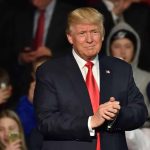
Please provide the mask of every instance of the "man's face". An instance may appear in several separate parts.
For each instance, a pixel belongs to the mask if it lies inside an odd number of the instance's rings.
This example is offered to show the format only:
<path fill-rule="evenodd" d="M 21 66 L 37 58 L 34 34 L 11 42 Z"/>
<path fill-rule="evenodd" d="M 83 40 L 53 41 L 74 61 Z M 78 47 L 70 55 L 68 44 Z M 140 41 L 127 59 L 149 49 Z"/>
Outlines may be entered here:
<path fill-rule="evenodd" d="M 67 34 L 68 39 L 71 44 L 72 44 L 75 51 L 79 56 L 85 60 L 89 60 L 94 58 L 99 52 L 101 48 L 102 44 L 102 38 L 100 31 L 99 26 L 92 24 L 76 24 L 71 26 L 71 30 L 69 34 Z"/>
<path fill-rule="evenodd" d="M 32 4 L 36 7 L 40 9 L 45 9 L 47 6 L 52 0 L 32 0 Z"/>

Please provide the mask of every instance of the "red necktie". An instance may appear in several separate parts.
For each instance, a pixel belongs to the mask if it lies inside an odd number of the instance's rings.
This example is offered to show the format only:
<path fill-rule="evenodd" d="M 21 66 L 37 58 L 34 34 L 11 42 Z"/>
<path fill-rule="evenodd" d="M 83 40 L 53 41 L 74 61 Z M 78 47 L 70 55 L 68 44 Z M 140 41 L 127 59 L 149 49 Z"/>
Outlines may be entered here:
<path fill-rule="evenodd" d="M 86 78 L 86 83 L 88 90 L 91 101 L 92 106 L 93 110 L 94 113 L 98 108 L 99 106 L 100 93 L 99 92 L 98 86 L 92 72 L 93 63 L 89 61 L 84 65 L 88 68 L 88 70 Z M 96 150 L 100 150 L 100 136 L 97 132 L 97 145 Z"/>
<path fill-rule="evenodd" d="M 40 13 L 37 24 L 37 27 L 34 40 L 33 43 L 34 41 L 33 46 L 34 50 L 35 50 L 40 46 L 42 46 L 43 41 L 44 31 L 45 17 L 45 10 L 40 10 Z"/>

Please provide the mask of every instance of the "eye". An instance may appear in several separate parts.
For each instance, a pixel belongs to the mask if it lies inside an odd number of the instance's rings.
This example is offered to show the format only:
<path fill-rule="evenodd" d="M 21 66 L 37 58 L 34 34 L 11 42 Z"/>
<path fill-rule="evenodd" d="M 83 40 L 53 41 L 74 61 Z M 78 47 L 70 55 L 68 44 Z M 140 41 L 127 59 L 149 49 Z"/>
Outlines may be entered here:
<path fill-rule="evenodd" d="M 131 47 L 132 49 L 132 45 L 126 45 L 126 48 L 130 49 Z"/>
<path fill-rule="evenodd" d="M 11 131 L 17 130 L 17 127 L 15 126 L 10 126 L 9 129 Z"/>
<path fill-rule="evenodd" d="M 84 35 L 86 33 L 82 31 L 82 32 L 79 33 L 79 35 Z"/>
<path fill-rule="evenodd" d="M 85 37 L 85 33 L 86 32 L 82 31 L 78 33 L 78 36 L 81 37 Z"/>
<path fill-rule="evenodd" d="M 95 34 L 99 34 L 100 33 L 99 30 L 93 30 L 92 33 Z"/>
<path fill-rule="evenodd" d="M 84 34 L 84 32 L 80 32 L 79 34 Z"/>
<path fill-rule="evenodd" d="M 97 33 L 99 32 L 95 30 L 94 32 L 93 30 L 93 33 Z"/>

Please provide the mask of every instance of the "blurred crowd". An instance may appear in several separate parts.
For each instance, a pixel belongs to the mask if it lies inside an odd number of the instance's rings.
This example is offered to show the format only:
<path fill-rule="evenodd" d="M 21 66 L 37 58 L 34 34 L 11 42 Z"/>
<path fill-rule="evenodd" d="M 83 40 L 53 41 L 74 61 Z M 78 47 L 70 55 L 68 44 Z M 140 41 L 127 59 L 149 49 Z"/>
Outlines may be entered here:
<path fill-rule="evenodd" d="M 144 96 L 145 102 L 149 112 L 149 117 L 143 126 L 135 131 L 126 133 L 127 141 L 129 146 L 129 150 L 149 150 L 150 148 L 149 142 L 145 142 L 144 147 L 141 146 L 142 141 L 148 141 L 150 130 L 150 60 L 149 62 L 150 54 L 150 0 L 20 0 L 0 0 L 0 19 L 1 17 L 0 26 L 0 149 L 5 150 L 13 150 L 40 149 L 40 144 L 42 144 L 42 135 L 38 132 L 36 120 L 36 116 L 33 105 L 33 101 L 35 82 L 35 75 L 37 67 L 46 61 L 70 53 L 72 49 L 72 47 L 67 40 L 65 31 L 66 27 L 66 21 L 68 13 L 72 10 L 78 7 L 82 7 L 86 6 L 95 8 L 104 15 L 105 35 L 102 50 L 103 55 L 108 55 L 122 59 L 132 65 L 135 81 Z M 42 35 L 40 34 L 41 39 L 37 40 L 39 21 L 44 12 L 42 27 Z M 35 143 L 32 142 L 33 137 L 37 139 Z M 138 144 L 140 145 L 138 148 L 133 146 Z"/>

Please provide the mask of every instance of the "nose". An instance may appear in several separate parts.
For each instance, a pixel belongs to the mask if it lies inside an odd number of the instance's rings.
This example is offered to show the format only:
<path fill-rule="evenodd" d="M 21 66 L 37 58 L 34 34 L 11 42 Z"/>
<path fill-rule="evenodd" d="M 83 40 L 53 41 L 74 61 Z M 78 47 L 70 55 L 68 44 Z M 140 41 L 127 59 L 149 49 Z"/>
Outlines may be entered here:
<path fill-rule="evenodd" d="M 123 47 L 121 47 L 121 54 L 124 56 L 126 53 L 126 49 Z"/>
<path fill-rule="evenodd" d="M 93 38 L 91 33 L 87 33 L 86 37 L 86 41 L 89 43 L 93 42 Z"/>
<path fill-rule="evenodd" d="M 9 138 L 9 134 L 8 131 L 5 130 L 3 133 L 3 138 L 5 142 L 8 142 Z"/>

